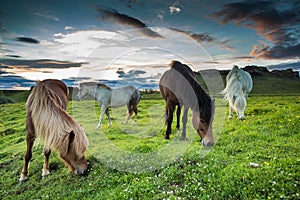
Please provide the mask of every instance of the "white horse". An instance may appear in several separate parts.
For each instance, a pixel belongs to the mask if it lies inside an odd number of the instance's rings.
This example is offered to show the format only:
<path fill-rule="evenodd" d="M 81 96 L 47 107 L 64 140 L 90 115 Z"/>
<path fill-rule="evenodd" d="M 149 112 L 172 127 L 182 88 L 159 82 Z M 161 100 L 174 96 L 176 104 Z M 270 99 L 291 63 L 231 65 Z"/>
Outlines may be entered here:
<path fill-rule="evenodd" d="M 139 90 L 132 86 L 126 86 L 112 89 L 104 84 L 100 84 L 96 82 L 84 82 L 79 84 L 79 91 L 77 95 L 77 99 L 80 100 L 86 96 L 89 95 L 96 99 L 98 103 L 101 108 L 100 116 L 98 126 L 97 124 L 97 129 L 101 128 L 104 113 L 106 113 L 109 122 L 108 125 L 111 125 L 111 121 L 109 112 L 109 108 L 121 107 L 122 106 L 127 105 L 128 111 L 128 115 L 125 122 L 127 124 L 134 111 L 135 115 L 135 123 L 137 120 L 137 104 L 139 103 L 141 96 Z"/>
<path fill-rule="evenodd" d="M 238 68 L 238 66 L 234 66 L 231 71 L 230 71 L 226 77 L 226 86 L 224 90 L 222 92 L 225 96 L 224 95 L 224 100 L 229 102 L 229 119 L 233 118 L 233 110 L 235 110 L 238 116 L 239 121 L 240 120 L 244 120 L 245 119 L 244 112 L 246 105 L 247 104 L 246 99 L 248 95 L 251 91 L 253 86 L 251 75 L 247 72 L 243 70 Z"/>

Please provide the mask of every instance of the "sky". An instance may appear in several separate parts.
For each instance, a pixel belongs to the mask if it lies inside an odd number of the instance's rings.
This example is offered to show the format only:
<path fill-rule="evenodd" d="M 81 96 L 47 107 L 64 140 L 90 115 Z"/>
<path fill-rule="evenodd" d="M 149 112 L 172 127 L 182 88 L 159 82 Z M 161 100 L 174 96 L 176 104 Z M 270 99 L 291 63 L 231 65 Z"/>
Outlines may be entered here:
<path fill-rule="evenodd" d="M 30 0 L 25 1 L 15 0 L 0 0 L 0 89 L 24 89 L 34 85 L 36 80 L 51 78 L 61 79 L 71 86 L 80 81 L 94 79 L 110 85 L 118 85 L 132 84 L 142 88 L 156 88 L 159 79 L 172 60 L 178 60 L 188 65 L 195 71 L 206 69 L 230 69 L 234 64 L 243 67 L 249 65 L 266 66 L 270 69 L 282 69 L 291 68 L 300 71 L 300 2 L 292 0 L 267 0 L 263 1 L 247 0 L 168 0 L 164 1 L 156 0 L 99 0 L 46 1 Z"/>

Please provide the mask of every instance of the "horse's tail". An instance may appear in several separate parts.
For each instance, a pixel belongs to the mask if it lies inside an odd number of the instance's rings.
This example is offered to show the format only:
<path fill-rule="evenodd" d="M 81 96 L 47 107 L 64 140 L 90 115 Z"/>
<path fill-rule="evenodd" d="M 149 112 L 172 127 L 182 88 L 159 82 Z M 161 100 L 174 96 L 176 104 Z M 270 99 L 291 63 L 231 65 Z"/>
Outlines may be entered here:
<path fill-rule="evenodd" d="M 223 100 L 225 101 L 229 101 L 229 103 L 233 103 L 231 101 L 233 97 L 236 93 L 240 93 L 244 91 L 242 91 L 241 78 L 242 78 L 239 70 L 238 66 L 235 65 L 232 69 L 228 74 L 226 77 L 226 85 L 225 89 L 221 91 L 221 95 L 222 93 L 224 96 Z"/>
<path fill-rule="evenodd" d="M 141 95 L 139 90 L 137 89 L 136 88 L 131 96 L 129 103 L 130 107 L 132 105 L 137 105 L 139 102 L 141 98 Z"/>
<path fill-rule="evenodd" d="M 59 151 L 60 154 L 63 155 L 67 154 L 69 144 L 69 140 L 70 132 L 75 131 L 73 132 L 78 133 L 83 132 L 83 134 L 75 134 L 75 138 L 77 138 L 77 141 L 80 140 L 78 145 L 76 145 L 79 151 L 75 151 L 78 153 L 78 156 L 83 156 L 84 152 L 80 151 L 79 149 L 86 149 L 88 145 L 88 141 L 85 135 L 83 130 L 66 111 L 62 106 L 65 102 L 66 105 L 68 103 L 63 101 L 58 95 L 42 81 L 33 88 L 31 93 L 27 101 L 27 112 L 30 112 L 36 135 L 36 137 L 40 137 L 44 140 L 45 144 L 45 149 L 50 150 L 50 149 Z"/>

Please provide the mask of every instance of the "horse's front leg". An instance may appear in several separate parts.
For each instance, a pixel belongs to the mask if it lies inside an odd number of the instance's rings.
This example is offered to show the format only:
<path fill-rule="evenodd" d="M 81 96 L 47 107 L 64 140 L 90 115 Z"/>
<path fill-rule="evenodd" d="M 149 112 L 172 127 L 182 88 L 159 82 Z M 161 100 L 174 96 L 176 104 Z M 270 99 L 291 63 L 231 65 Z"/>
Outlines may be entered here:
<path fill-rule="evenodd" d="M 102 121 L 104 116 L 104 114 L 107 108 L 106 106 L 102 104 L 101 107 L 100 115 L 99 120 L 99 122 L 96 128 L 99 129 L 100 129 L 102 125 Z"/>
<path fill-rule="evenodd" d="M 186 106 L 184 106 L 184 111 L 182 119 L 183 128 L 182 131 L 182 136 L 181 140 L 187 140 L 186 137 L 186 126 L 188 119 L 188 109 L 190 109 Z"/>
<path fill-rule="evenodd" d="M 105 111 L 105 113 L 108 119 L 108 125 L 109 127 L 112 123 L 110 116 L 109 109 L 108 107 Z"/>
<path fill-rule="evenodd" d="M 181 107 L 179 103 L 177 109 L 176 115 L 177 113 L 177 123 L 176 127 L 179 131 L 180 127 L 180 121 Z"/>
<path fill-rule="evenodd" d="M 233 109 L 231 105 L 229 105 L 229 114 L 228 118 L 231 119 L 233 118 Z"/>
<path fill-rule="evenodd" d="M 46 150 L 46 148 L 44 148 L 44 156 L 45 158 L 43 167 L 42 176 L 43 180 L 44 178 L 44 177 L 50 174 L 49 167 L 49 159 L 51 152 L 51 150 Z"/>

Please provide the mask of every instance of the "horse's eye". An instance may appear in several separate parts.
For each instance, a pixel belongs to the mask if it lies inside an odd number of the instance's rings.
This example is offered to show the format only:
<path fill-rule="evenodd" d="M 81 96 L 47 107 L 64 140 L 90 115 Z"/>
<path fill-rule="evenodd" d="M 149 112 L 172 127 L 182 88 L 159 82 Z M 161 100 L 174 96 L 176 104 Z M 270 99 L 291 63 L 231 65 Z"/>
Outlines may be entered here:
<path fill-rule="evenodd" d="M 200 131 L 204 131 L 205 130 L 201 128 Z"/>

